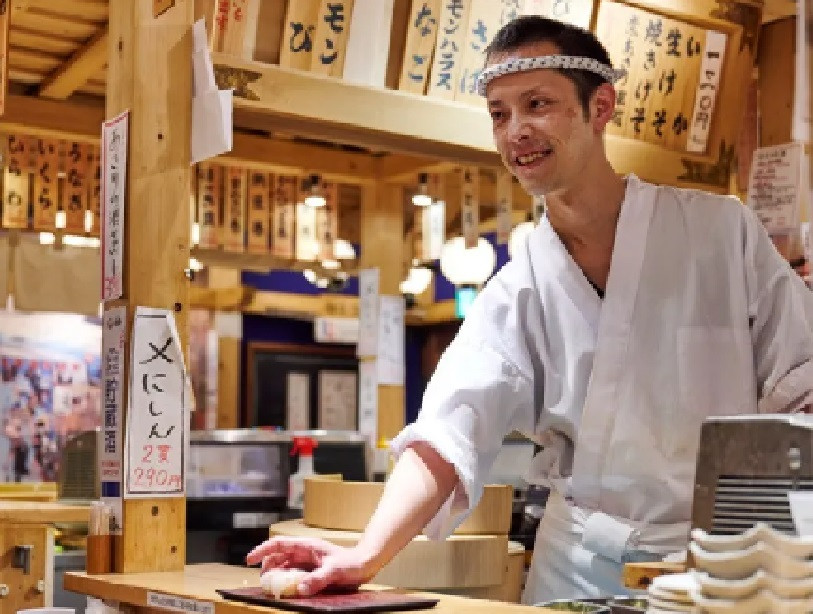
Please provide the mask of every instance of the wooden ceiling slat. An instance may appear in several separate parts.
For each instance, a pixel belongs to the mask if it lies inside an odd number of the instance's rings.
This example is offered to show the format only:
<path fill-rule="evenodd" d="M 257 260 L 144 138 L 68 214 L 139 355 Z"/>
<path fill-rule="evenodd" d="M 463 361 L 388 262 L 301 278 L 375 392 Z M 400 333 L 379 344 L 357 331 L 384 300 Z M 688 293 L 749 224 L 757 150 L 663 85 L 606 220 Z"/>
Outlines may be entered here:
<path fill-rule="evenodd" d="M 46 34 L 25 28 L 19 27 L 12 22 L 9 33 L 9 42 L 11 46 L 22 47 L 55 54 L 63 57 L 67 57 L 74 52 L 77 47 L 76 41 L 66 38 L 56 37 L 50 33 Z"/>
<path fill-rule="evenodd" d="M 109 11 L 108 1 L 102 0 L 27 0 L 28 10 L 36 9 L 55 14 L 96 22 L 107 22 Z"/>
<path fill-rule="evenodd" d="M 10 66 L 9 69 L 9 80 L 13 82 L 28 84 L 39 84 L 45 78 L 46 74 L 42 73 L 37 73 L 33 71 L 15 68 Z"/>
<path fill-rule="evenodd" d="M 50 98 L 59 99 L 65 99 L 82 86 L 107 61 L 108 41 L 108 25 L 102 25 L 96 33 L 67 60 L 61 63 L 59 67 L 50 74 L 40 91 L 40 95 Z"/>
<path fill-rule="evenodd" d="M 44 73 L 48 73 L 54 70 L 62 63 L 62 59 L 58 56 L 52 55 L 29 49 L 21 48 L 10 48 L 9 55 L 9 66 L 12 68 L 19 68 Z"/>
<path fill-rule="evenodd" d="M 48 35 L 53 35 L 74 40 L 79 44 L 91 37 L 98 28 L 98 24 L 90 21 L 61 17 L 52 13 L 35 9 L 31 9 L 14 15 L 13 20 L 16 25 Z"/>

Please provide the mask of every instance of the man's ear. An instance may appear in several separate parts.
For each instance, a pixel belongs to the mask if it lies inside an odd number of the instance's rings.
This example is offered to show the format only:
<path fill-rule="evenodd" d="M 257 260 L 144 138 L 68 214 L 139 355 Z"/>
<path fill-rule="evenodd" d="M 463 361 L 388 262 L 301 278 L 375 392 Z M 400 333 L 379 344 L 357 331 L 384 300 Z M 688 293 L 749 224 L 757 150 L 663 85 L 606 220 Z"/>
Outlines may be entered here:
<path fill-rule="evenodd" d="M 591 119 L 597 132 L 602 132 L 607 124 L 612 118 L 614 113 L 616 102 L 616 92 L 613 86 L 608 83 L 603 83 L 596 89 L 591 98 Z"/>

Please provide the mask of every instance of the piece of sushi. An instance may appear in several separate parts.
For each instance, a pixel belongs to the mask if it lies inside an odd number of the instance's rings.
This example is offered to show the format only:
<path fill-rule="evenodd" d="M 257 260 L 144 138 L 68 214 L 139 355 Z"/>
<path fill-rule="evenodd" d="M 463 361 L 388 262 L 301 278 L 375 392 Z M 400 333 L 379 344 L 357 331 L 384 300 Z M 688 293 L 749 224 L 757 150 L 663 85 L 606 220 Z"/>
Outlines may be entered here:
<path fill-rule="evenodd" d="M 273 595 L 276 600 L 282 597 L 294 597 L 298 595 L 297 587 L 301 580 L 307 576 L 308 572 L 297 569 L 287 569 L 275 568 L 267 571 L 260 576 L 260 584 L 263 591 L 268 594 Z"/>

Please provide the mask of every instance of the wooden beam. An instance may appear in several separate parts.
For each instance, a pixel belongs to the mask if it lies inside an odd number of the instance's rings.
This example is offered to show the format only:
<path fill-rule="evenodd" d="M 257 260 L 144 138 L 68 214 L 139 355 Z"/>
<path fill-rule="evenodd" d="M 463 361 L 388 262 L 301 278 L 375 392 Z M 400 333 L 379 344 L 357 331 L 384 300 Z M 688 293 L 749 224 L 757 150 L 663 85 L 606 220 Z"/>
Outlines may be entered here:
<path fill-rule="evenodd" d="M 123 299 L 117 303 L 126 305 L 129 325 L 137 306 L 171 309 L 174 313 L 181 346 L 187 347 L 188 282 L 184 273 L 189 261 L 189 213 L 186 206 L 191 196 L 190 136 L 191 132 L 192 46 L 193 0 L 175 0 L 174 6 L 157 17 L 153 17 L 153 0 L 110 2 L 110 26 L 109 65 L 106 116 L 110 118 L 129 108 L 129 148 L 126 213 L 124 220 L 124 270 Z M 183 570 L 186 554 L 185 497 L 167 498 L 126 499 L 123 503 L 123 530 L 116 540 L 114 568 L 116 572 Z M 124 354 L 130 356 L 132 340 L 127 336 Z M 125 377 L 123 395 L 127 399 L 127 383 Z"/>
<path fill-rule="evenodd" d="M 365 146 L 377 150 L 420 155 L 435 159 L 453 159 L 462 164 L 499 165 L 500 160 L 492 142 L 491 123 L 486 110 L 457 103 L 401 92 L 352 84 L 336 79 L 219 54 L 212 54 L 219 88 L 235 87 L 235 111 L 234 122 L 236 126 L 308 136 L 334 142 Z"/>
<path fill-rule="evenodd" d="M 323 269 L 319 261 L 306 261 L 276 258 L 270 255 L 258 254 L 253 254 L 245 252 L 228 252 L 224 250 L 192 248 L 191 255 L 207 266 L 257 271 L 286 270 L 303 271 L 309 268 L 319 275 L 330 275 L 336 272 Z M 351 275 L 357 272 L 355 262 L 346 262 L 341 269 Z"/>
<path fill-rule="evenodd" d="M 410 156 L 389 155 L 378 160 L 378 175 L 383 180 L 394 183 L 412 183 L 416 182 L 418 174 L 423 172 L 432 173 L 445 173 L 453 170 L 459 165 L 449 161 L 440 161 L 433 159 Z"/>
<path fill-rule="evenodd" d="M 64 63 L 55 71 L 49 75 L 40 87 L 39 93 L 42 97 L 63 100 L 79 89 L 97 72 L 107 63 L 108 41 L 108 27 L 105 25 L 81 47 Z"/>
<path fill-rule="evenodd" d="M 219 157 L 218 161 L 224 164 L 238 165 L 249 168 L 266 169 L 277 173 L 300 174 L 318 172 L 328 180 L 349 183 L 359 183 L 373 180 L 376 175 L 375 159 L 369 155 L 361 153 L 346 152 L 326 147 L 236 133 L 233 142 L 233 150 Z"/>
<path fill-rule="evenodd" d="M 55 136 L 61 138 L 89 142 L 98 142 L 104 115 L 104 108 L 103 104 L 93 105 L 51 101 L 29 96 L 9 95 L 7 98 L 5 114 L 0 118 L 0 130 L 5 132 L 16 131 L 45 136 Z"/>
<path fill-rule="evenodd" d="M 358 317 L 358 298 L 354 296 L 330 294 L 324 293 L 320 295 L 307 295 L 266 291 L 256 291 L 251 301 L 244 309 L 243 313 L 249 313 L 311 318 L 321 316 Z"/>

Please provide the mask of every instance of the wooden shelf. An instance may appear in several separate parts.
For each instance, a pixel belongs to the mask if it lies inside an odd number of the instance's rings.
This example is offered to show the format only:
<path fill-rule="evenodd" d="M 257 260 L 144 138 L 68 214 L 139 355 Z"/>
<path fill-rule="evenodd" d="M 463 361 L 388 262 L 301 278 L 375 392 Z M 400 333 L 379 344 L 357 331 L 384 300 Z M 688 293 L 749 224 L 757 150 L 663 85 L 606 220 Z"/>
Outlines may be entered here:
<path fill-rule="evenodd" d="M 491 122 L 485 109 L 408 93 L 353 84 L 336 79 L 217 53 L 212 56 L 219 89 L 234 88 L 234 123 L 236 127 L 282 132 L 334 142 L 356 145 L 382 151 L 414 154 L 466 164 L 497 167 L 502 165 L 492 141 Z"/>

